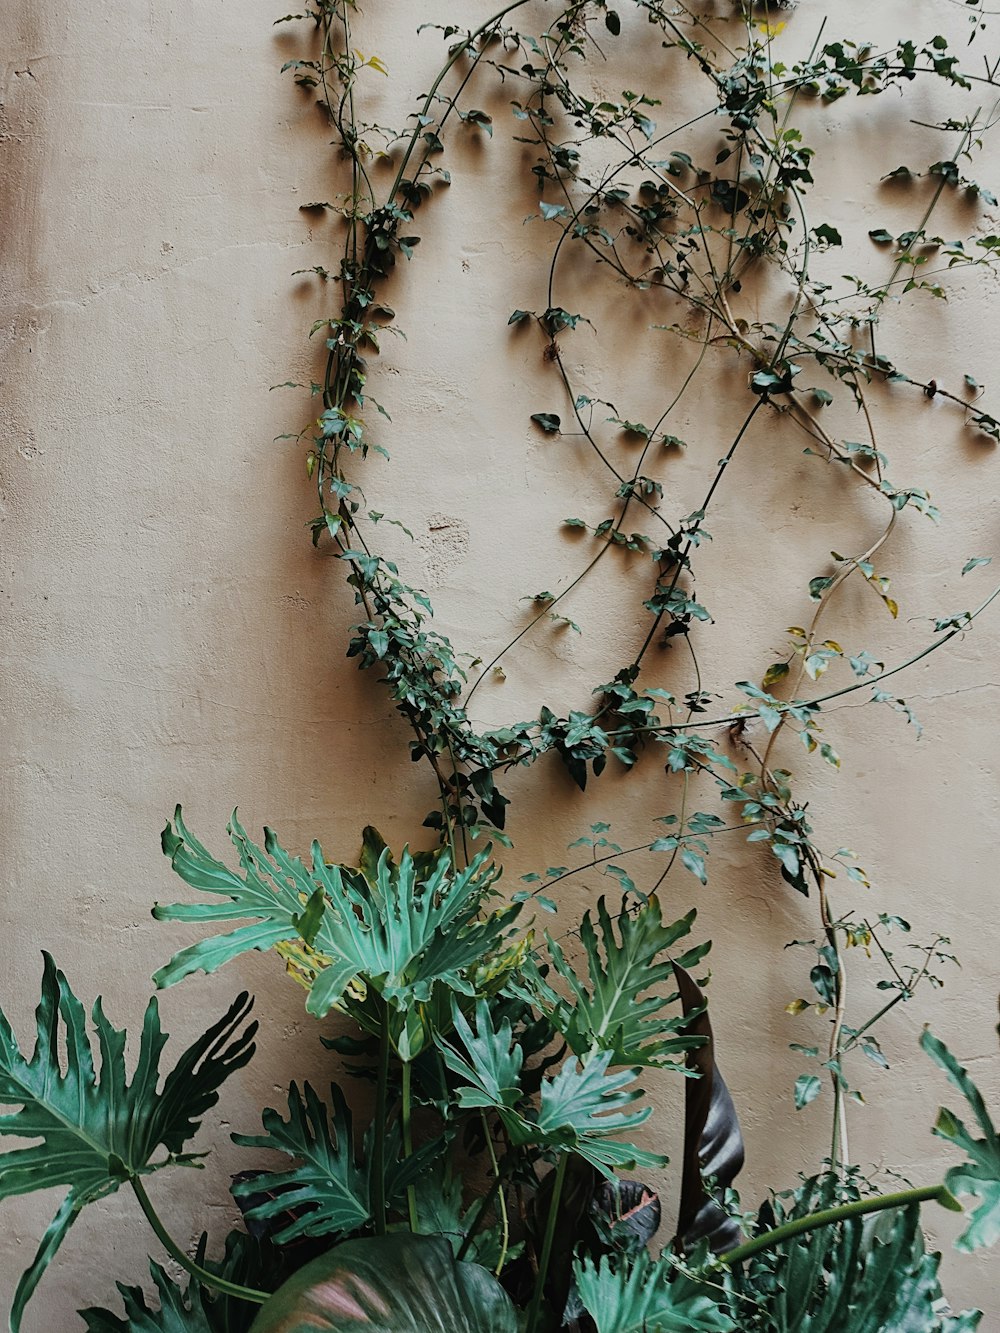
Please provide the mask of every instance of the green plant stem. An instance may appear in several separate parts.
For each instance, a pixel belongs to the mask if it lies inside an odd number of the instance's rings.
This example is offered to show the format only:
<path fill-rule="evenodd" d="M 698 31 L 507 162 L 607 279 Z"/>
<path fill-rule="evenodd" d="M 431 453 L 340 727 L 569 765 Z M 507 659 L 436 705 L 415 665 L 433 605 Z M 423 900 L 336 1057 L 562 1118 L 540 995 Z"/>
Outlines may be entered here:
<path fill-rule="evenodd" d="M 526 1322 L 525 1333 L 536 1333 L 543 1292 L 550 1260 L 562 1191 L 569 1160 L 569 1153 L 563 1153 L 560 1158 L 556 1171 L 552 1194 L 533 1295 Z"/>
<path fill-rule="evenodd" d="M 411 1079 L 412 1067 L 411 1062 L 405 1060 L 402 1064 L 402 1102 L 401 1113 L 404 1157 L 408 1158 L 412 1156 L 413 1150 L 411 1118 Z M 415 1233 L 419 1232 L 415 1187 L 411 1182 L 406 1188 L 409 1223 L 411 1231 Z"/>
<path fill-rule="evenodd" d="M 486 1144 L 494 1174 L 494 1180 L 498 1187 L 496 1194 L 500 1214 L 502 1230 L 502 1241 L 500 1255 L 494 1273 L 499 1278 L 505 1264 L 509 1247 L 510 1235 L 509 1220 L 506 1200 L 502 1188 L 500 1188 L 501 1169 L 498 1163 L 485 1111 L 481 1111 L 481 1120 Z"/>
<path fill-rule="evenodd" d="M 169 1255 L 199 1282 L 226 1295 L 260 1305 L 269 1300 L 269 1293 L 242 1286 L 212 1274 L 193 1261 L 177 1244 L 169 1234 L 156 1211 L 139 1178 L 130 1174 L 129 1182 L 155 1235 Z"/>
<path fill-rule="evenodd" d="M 458 1261 L 464 1260 L 471 1246 L 473 1239 L 479 1230 L 488 1211 L 500 1189 L 505 1170 L 501 1167 L 483 1198 L 475 1218 L 471 1224 L 461 1244 L 456 1257 Z"/>
<path fill-rule="evenodd" d="M 475 40 L 503 19 L 509 13 L 525 4 L 528 0 L 512 0 L 469 34 L 466 40 L 458 44 L 440 70 L 424 100 L 421 110 L 422 115 L 426 116 L 429 112 L 441 84 L 456 62 L 472 48 Z M 391 200 L 395 198 L 403 179 L 412 154 L 419 140 L 422 128 L 418 120 L 418 127 L 411 133 L 406 149 L 398 167 L 396 175 L 387 197 Z"/>
<path fill-rule="evenodd" d="M 388 1079 L 390 1046 L 388 1026 L 388 1011 L 386 1006 L 382 1013 L 374 1120 L 375 1127 L 373 1159 L 373 1201 L 374 1223 L 376 1235 L 386 1235 L 385 1154 Z"/>
<path fill-rule="evenodd" d="M 916 1188 L 839 1205 L 790 1221 L 743 1244 L 719 1257 L 719 1263 L 729 1266 L 739 1263 L 799 1235 L 852 1218 L 934 1199 L 952 1211 L 960 1207 L 949 1190 L 942 1184 Z"/>

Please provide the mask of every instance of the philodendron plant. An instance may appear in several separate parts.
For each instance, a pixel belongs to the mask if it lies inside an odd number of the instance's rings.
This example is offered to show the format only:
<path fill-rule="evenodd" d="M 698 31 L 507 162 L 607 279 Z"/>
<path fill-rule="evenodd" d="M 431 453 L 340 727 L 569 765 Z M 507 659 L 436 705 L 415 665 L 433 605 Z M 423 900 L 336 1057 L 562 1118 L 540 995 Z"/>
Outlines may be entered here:
<path fill-rule="evenodd" d="M 154 977 L 162 987 L 256 949 L 277 951 L 317 1019 L 341 1015 L 323 1044 L 375 1081 L 375 1109 L 364 1133 L 356 1133 L 343 1092 L 290 1084 L 286 1110 L 265 1109 L 261 1134 L 235 1134 L 251 1163 L 232 1186 L 246 1225 L 227 1236 L 222 1259 L 210 1258 L 207 1236 L 192 1258 L 168 1234 L 147 1191 L 148 1176 L 168 1168 L 200 1165 L 189 1146 L 225 1079 L 252 1058 L 255 1029 L 245 993 L 161 1076 L 164 1045 L 155 998 L 149 1001 L 131 1080 L 124 1061 L 126 1038 L 94 1003 L 89 1037 L 84 1008 L 50 958 L 45 959 L 34 1052 L 27 1058 L 0 1015 L 0 1101 L 21 1108 L 0 1118 L 0 1132 L 36 1142 L 0 1156 L 0 1198 L 61 1185 L 69 1189 L 14 1295 L 9 1328 L 18 1333 L 26 1304 L 79 1212 L 89 1203 L 128 1185 L 164 1249 L 187 1274 L 184 1287 L 152 1261 L 158 1308 L 136 1287 L 120 1286 L 125 1316 L 94 1307 L 80 1312 L 89 1333 L 299 1333 L 532 1333 L 562 1327 L 582 1333 L 719 1333 L 731 1330 L 867 1333 L 974 1329 L 981 1315 L 949 1313 L 917 1222 L 926 1199 L 961 1211 L 958 1194 L 976 1198 L 958 1248 L 976 1249 L 1000 1238 L 1000 1136 L 967 1073 L 929 1032 L 922 1045 L 969 1102 L 977 1131 L 943 1109 L 934 1130 L 965 1155 L 938 1186 L 874 1195 L 858 1172 L 839 1164 L 743 1216 L 730 1186 L 744 1159 L 736 1112 L 718 1068 L 703 992 L 694 977 L 709 945 L 692 941 L 695 913 L 668 923 L 654 894 L 613 914 L 603 901 L 579 923 L 577 961 L 549 934 L 541 944 L 521 920 L 526 896 L 510 904 L 496 892 L 498 872 L 486 850 L 458 871 L 445 850 L 393 856 L 373 829 L 366 830 L 358 866 L 330 865 L 314 843 L 310 866 L 286 852 L 270 831 L 259 848 L 233 817 L 230 828 L 241 870 L 219 861 L 188 831 L 178 810 L 162 839 L 173 869 L 206 899 L 153 909 L 158 919 L 241 924 L 182 949 Z M 633 1141 L 652 1114 L 637 1083 L 643 1068 L 669 1069 L 688 1080 L 677 1233 L 655 1258 L 649 1250 L 661 1216 L 656 1194 L 630 1174 L 665 1165 L 652 1131 Z M 253 1165 L 258 1148 L 287 1154 L 288 1170 L 266 1172 Z"/>

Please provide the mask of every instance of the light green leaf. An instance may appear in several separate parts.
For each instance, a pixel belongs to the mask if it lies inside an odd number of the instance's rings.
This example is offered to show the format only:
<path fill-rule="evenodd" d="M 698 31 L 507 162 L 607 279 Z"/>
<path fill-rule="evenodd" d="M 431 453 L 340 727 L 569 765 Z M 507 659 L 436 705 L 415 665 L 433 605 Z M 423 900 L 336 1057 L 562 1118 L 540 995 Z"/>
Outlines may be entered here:
<path fill-rule="evenodd" d="M 794 1091 L 794 1097 L 796 1109 L 802 1109 L 813 1101 L 819 1094 L 821 1090 L 821 1083 L 819 1077 L 815 1075 L 801 1075 L 796 1081 Z"/>
<path fill-rule="evenodd" d="M 520 1078 L 523 1056 L 522 1048 L 513 1041 L 511 1022 L 505 1018 L 498 1028 L 494 1028 L 487 1000 L 479 999 L 477 1006 L 477 1031 L 473 1031 L 456 1003 L 453 1007 L 453 1025 L 468 1054 L 468 1060 L 463 1059 L 452 1046 L 440 1039 L 438 1043 L 447 1066 L 466 1080 L 466 1085 L 458 1090 L 458 1105 L 463 1108 L 488 1107 L 500 1111 L 514 1108 L 520 1098 Z"/>
<path fill-rule="evenodd" d="M 153 976 L 159 986 L 169 986 L 195 970 L 210 971 L 247 950 L 288 944 L 306 934 L 309 953 L 292 950 L 299 972 L 310 988 L 307 1010 L 322 1017 L 334 1006 L 350 1009 L 353 1002 L 347 988 L 357 981 L 379 993 L 396 1013 L 411 1014 L 417 1005 L 430 1003 L 436 983 L 469 995 L 475 990 L 466 973 L 503 946 L 521 906 L 517 903 L 495 913 L 485 909 L 499 871 L 484 851 L 461 872 L 454 872 L 447 855 L 412 855 L 405 849 L 398 865 L 373 830 L 367 835 L 361 869 L 327 864 L 318 843 L 313 844 L 311 869 L 283 849 L 272 831 L 265 830 L 265 852 L 250 841 L 234 815 L 229 827 L 244 873 L 241 877 L 214 858 L 186 829 L 177 810 L 174 832 L 168 824 L 163 843 L 177 873 L 193 886 L 226 899 L 223 903 L 183 904 L 153 909 L 157 919 L 223 921 L 252 917 L 257 923 L 186 947 Z M 424 1045 L 427 1034 L 405 1028 L 406 1058 L 412 1058 Z"/>
<path fill-rule="evenodd" d="M 521 993 L 544 1013 L 575 1054 L 582 1057 L 594 1048 L 612 1053 L 612 1065 L 661 1065 L 673 1063 L 666 1058 L 699 1045 L 702 1040 L 680 1034 L 686 1020 L 682 1011 L 666 1012 L 679 999 L 675 988 L 663 986 L 673 981 L 672 964 L 666 952 L 689 934 L 697 913 L 693 910 L 672 924 L 665 924 L 660 902 L 652 895 L 634 912 L 625 908 L 613 919 L 603 897 L 598 901 L 596 927 L 588 910 L 579 931 L 587 962 L 587 981 L 568 963 L 557 941 L 546 935 L 550 963 L 569 989 L 569 998 L 554 990 L 530 962 L 525 970 L 528 983 Z M 688 951 L 679 962 L 690 967 L 708 952 L 707 944 Z"/>
<path fill-rule="evenodd" d="M 642 1096 L 642 1090 L 631 1086 L 639 1072 L 637 1067 L 608 1074 L 613 1052 L 597 1052 L 581 1064 L 572 1056 L 553 1079 L 543 1079 L 537 1121 L 529 1130 L 527 1140 L 571 1149 L 609 1178 L 615 1169 L 643 1167 L 659 1168 L 667 1164 L 666 1156 L 639 1149 L 610 1136 L 630 1133 L 646 1121 L 651 1113 L 650 1106 L 632 1113 L 622 1110 Z"/>
<path fill-rule="evenodd" d="M 966 561 L 961 572 L 963 576 L 976 568 L 989 565 L 992 561 L 992 557 L 972 557 Z"/>

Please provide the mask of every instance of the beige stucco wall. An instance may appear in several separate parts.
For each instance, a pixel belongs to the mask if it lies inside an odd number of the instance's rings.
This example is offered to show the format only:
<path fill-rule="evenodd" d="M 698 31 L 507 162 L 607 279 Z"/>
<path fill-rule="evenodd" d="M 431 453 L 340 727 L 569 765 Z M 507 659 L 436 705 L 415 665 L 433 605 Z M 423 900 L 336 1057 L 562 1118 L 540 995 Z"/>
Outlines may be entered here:
<path fill-rule="evenodd" d="M 297 208 L 338 188 L 322 125 L 310 103 L 276 72 L 300 39 L 270 25 L 281 9 L 263 0 L 44 6 L 1 0 L 0 321 L 4 340 L 0 405 L 0 613 L 3 872 L 0 1001 L 27 1040 L 44 947 L 52 951 L 83 998 L 101 992 L 115 1020 L 137 1026 L 152 971 L 189 935 L 150 920 L 150 902 L 176 896 L 157 842 L 165 815 L 181 800 L 193 829 L 218 850 L 233 805 L 252 831 L 266 821 L 299 851 L 319 835 L 329 856 L 352 857 L 366 821 L 396 844 L 415 836 L 434 795 L 384 694 L 343 655 L 353 608 L 338 564 L 311 549 L 303 525 L 314 511 L 300 450 L 272 439 L 309 419 L 307 399 L 268 386 L 316 372 L 307 326 L 327 311 L 323 294 L 291 271 L 330 261 L 334 225 Z M 368 500 L 415 532 L 386 539 L 461 650 L 489 658 L 525 623 L 523 597 L 578 573 L 590 550 L 557 527 L 572 512 L 596 521 L 609 512 L 605 481 L 570 442 L 541 438 L 528 413 L 565 409 L 537 341 L 507 332 L 509 310 L 544 306 L 542 233 L 521 223 L 535 203 L 501 95 L 483 92 L 498 133 L 452 153 L 453 187 L 419 218 L 425 240 L 392 295 L 409 341 L 393 342 L 372 376 L 395 424 L 381 435 L 394 457 L 364 467 Z M 955 1099 L 915 1045 L 923 1021 L 931 1020 L 1000 1107 L 995 1035 L 996 617 L 915 668 L 904 690 L 927 728 L 920 742 L 890 710 L 839 709 L 827 723 L 844 761 L 839 776 L 789 743 L 785 757 L 807 783 L 823 845 L 855 847 L 877 886 L 870 895 L 836 884 L 837 902 L 903 914 L 921 940 L 940 926 L 964 965 L 889 1019 L 883 1035 L 893 1072 L 858 1071 L 869 1102 L 852 1113 L 852 1156 L 927 1182 L 947 1159 L 929 1133 L 938 1099 Z M 711 998 L 721 1061 L 741 1112 L 749 1151 L 743 1197 L 790 1184 L 826 1151 L 826 1101 L 795 1114 L 790 1085 L 805 1066 L 786 1043 L 824 1039 L 823 1022 L 782 1011 L 807 985 L 807 960 L 782 945 L 816 931 L 815 905 L 780 884 L 772 858 L 734 841 L 716 849 L 709 888 L 675 874 L 664 896 L 677 914 L 697 902 L 702 930 L 715 940 Z M 836 547 L 863 548 L 881 520 L 867 497 L 801 454 L 802 440 L 760 418 L 718 502 L 700 585 L 718 621 L 700 639 L 714 690 L 762 670 L 809 608 L 804 586 Z M 908 513 L 884 561 L 903 611 L 893 624 L 870 595 L 847 594 L 827 632 L 894 662 L 924 642 L 929 618 L 985 597 L 992 570 L 957 578 L 964 559 L 996 551 L 996 455 L 945 406 L 910 396 L 879 406 L 878 428 L 903 480 L 929 485 L 946 516 L 940 529 Z M 585 705 L 645 632 L 636 576 L 609 560 L 567 608 L 583 635 L 541 628 L 505 659 L 506 680 L 486 682 L 475 698 L 479 717 L 496 720 Z M 167 1029 L 189 1038 L 244 985 L 256 991 L 264 1024 L 258 1060 L 227 1088 L 201 1139 L 222 1144 L 292 1077 L 329 1077 L 314 1027 L 274 959 L 255 957 L 211 979 L 195 978 L 161 997 Z M 913 222 L 914 205 L 878 197 L 876 178 L 909 157 L 907 117 L 943 114 L 930 92 L 809 115 L 826 162 L 823 219 L 843 229 L 851 262 L 877 270 L 866 229 Z M 566 861 L 566 845 L 600 817 L 630 846 L 677 802 L 655 754 L 628 781 L 611 774 L 584 800 L 553 761 L 512 776 L 510 876 Z M 639 415 L 693 353 L 644 329 L 660 316 L 653 298 L 632 302 L 587 269 L 576 274 L 598 329 L 573 340 L 582 382 Z M 995 277 L 956 279 L 948 305 L 928 299 L 893 315 L 883 338 L 915 374 L 958 385 L 965 371 L 987 383 L 997 412 Z M 114 1279 L 139 1280 L 148 1243 L 135 1203 L 123 1193 L 84 1215 L 29 1310 L 27 1333 L 72 1327 L 76 1306 L 112 1301 Z M 387 61 L 392 79 L 368 84 L 383 119 L 400 113 L 427 84 L 441 49 L 435 35 L 412 36 L 419 19 L 455 17 L 447 0 L 373 0 L 358 42 Z M 669 465 L 670 509 L 692 509 L 746 402 L 745 369 L 728 364 L 714 393 L 692 401 L 683 424 L 693 447 Z M 965 14 L 946 5 L 802 2 L 788 40 L 808 43 L 822 14 L 832 31 L 951 28 L 964 45 Z M 176 1235 L 222 1234 L 233 1211 L 224 1185 L 237 1153 L 226 1148 L 206 1172 L 152 1182 Z M 0 1307 L 4 1307 L 57 1201 L 49 1194 L 0 1205 Z M 985 1329 L 1000 1329 L 995 1257 L 946 1259 L 954 1303 L 986 1306 Z M 677 1154 L 677 1081 L 651 1079 L 669 1148 Z M 615 884 L 595 873 L 570 880 L 563 904 L 569 914 Z M 951 231 L 1000 230 L 997 213 L 957 210 L 946 217 Z M 851 983 L 865 1017 L 878 998 L 861 966 Z M 974 171 L 996 189 L 1000 180 L 996 141 Z M 946 1245 L 956 1229 L 945 1215 L 926 1215 L 933 1241 Z M 916 162 L 933 160 L 927 135 L 911 148 Z"/>

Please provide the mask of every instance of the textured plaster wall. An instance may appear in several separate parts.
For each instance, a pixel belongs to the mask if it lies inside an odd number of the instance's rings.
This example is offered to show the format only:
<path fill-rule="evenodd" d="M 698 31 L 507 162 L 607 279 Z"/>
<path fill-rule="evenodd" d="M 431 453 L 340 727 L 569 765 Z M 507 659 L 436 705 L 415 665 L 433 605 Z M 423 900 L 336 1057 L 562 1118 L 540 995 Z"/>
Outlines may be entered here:
<path fill-rule="evenodd" d="M 338 188 L 317 113 L 276 70 L 301 40 L 270 25 L 282 8 L 265 0 L 43 6 L 0 0 L 0 330 L 0 617 L 3 877 L 0 982 L 3 1005 L 27 1039 L 44 947 L 52 951 L 83 998 L 101 992 L 114 1019 L 137 1027 L 152 970 L 191 935 L 151 921 L 150 902 L 175 897 L 157 835 L 177 800 L 202 838 L 221 850 L 232 806 L 252 831 L 266 820 L 297 850 L 319 835 L 329 856 L 352 857 L 364 822 L 375 822 L 395 845 L 414 837 L 433 796 L 383 693 L 343 657 L 353 607 L 339 565 L 310 548 L 303 526 L 314 510 L 299 450 L 271 439 L 308 419 L 308 401 L 268 386 L 317 372 L 304 331 L 327 310 L 322 293 L 291 271 L 330 261 L 336 225 L 297 208 Z M 394 457 L 364 470 L 370 503 L 407 524 L 416 539 L 388 541 L 461 649 L 488 659 L 525 623 L 523 596 L 568 580 L 590 556 L 557 526 L 571 512 L 597 521 L 608 509 L 605 479 L 573 442 L 539 437 L 527 414 L 564 408 L 536 340 L 507 332 L 509 310 L 544 306 L 544 262 L 526 167 L 502 93 L 482 92 L 498 132 L 452 153 L 453 187 L 419 218 L 424 242 L 392 294 L 410 341 L 393 342 L 373 373 L 395 425 L 382 434 Z M 845 708 L 829 718 L 844 764 L 839 776 L 789 746 L 785 762 L 807 772 L 822 843 L 856 847 L 877 888 L 838 897 L 909 917 L 919 940 L 940 926 L 964 965 L 887 1022 L 884 1039 L 893 1072 L 859 1071 L 868 1101 L 851 1119 L 853 1156 L 923 1182 L 938 1179 L 944 1157 L 928 1131 L 946 1086 L 915 1045 L 928 1018 L 1000 1106 L 994 1023 L 997 982 L 995 913 L 997 617 L 914 669 L 905 690 L 927 728 L 919 744 L 895 713 Z M 791 1183 L 827 1150 L 823 1103 L 795 1115 L 790 1087 L 803 1066 L 786 1043 L 824 1039 L 822 1021 L 790 1018 L 782 1007 L 807 987 L 805 960 L 781 946 L 816 931 L 815 906 L 778 882 L 772 858 L 730 842 L 715 851 L 710 888 L 673 876 L 664 894 L 670 911 L 698 904 L 701 930 L 714 939 L 712 1001 L 721 1062 L 741 1111 L 748 1147 L 745 1199 Z M 866 498 L 801 454 L 802 441 L 760 417 L 721 494 L 699 585 L 718 622 L 701 636 L 712 689 L 761 670 L 809 607 L 803 585 L 836 548 L 863 549 L 881 520 Z M 958 582 L 963 559 L 996 552 L 996 457 L 944 406 L 909 397 L 878 411 L 877 428 L 908 478 L 930 484 L 947 520 L 939 530 L 908 514 L 884 562 L 904 611 L 896 624 L 853 591 L 830 618 L 834 637 L 897 661 L 924 641 L 928 618 L 985 596 L 990 572 Z M 181 1241 L 228 1226 L 229 1129 L 254 1130 L 256 1109 L 291 1078 L 330 1076 L 313 1027 L 274 959 L 254 957 L 211 979 L 195 978 L 161 997 L 166 1027 L 180 1043 L 247 985 L 264 1021 L 256 1063 L 228 1085 L 201 1138 L 224 1149 L 207 1171 L 151 1183 Z M 494 721 L 583 705 L 645 633 L 635 574 L 608 560 L 566 608 L 584 632 L 530 635 L 475 697 L 478 717 Z M 906 115 L 940 116 L 947 101 L 920 94 L 911 106 L 847 104 L 813 117 L 816 147 L 835 151 L 820 212 L 849 239 L 832 271 L 873 264 L 868 227 L 913 225 L 914 203 L 880 197 L 874 182 L 902 160 L 932 161 L 936 145 L 906 125 Z M 652 756 L 629 782 L 610 775 L 586 802 L 553 763 L 512 776 L 510 876 L 566 861 L 565 846 L 601 816 L 631 845 L 678 799 Z M 663 314 L 654 297 L 631 301 L 584 265 L 566 280 L 598 326 L 572 343 L 587 390 L 641 412 L 680 380 L 694 352 L 647 330 Z M 149 1242 L 133 1199 L 121 1193 L 81 1219 L 29 1311 L 27 1333 L 73 1327 L 75 1307 L 111 1301 L 114 1279 L 139 1279 Z M 995 278 L 956 281 L 949 304 L 923 302 L 895 315 L 883 345 L 920 377 L 974 375 L 996 390 Z M 387 61 L 392 80 L 368 83 L 380 119 L 398 118 L 426 86 L 441 51 L 435 36 L 413 37 L 418 20 L 456 17 L 445 0 L 381 0 L 360 28 L 358 42 Z M 731 369 L 686 408 L 687 453 L 664 464 L 672 512 L 694 507 L 746 404 L 745 369 Z M 939 4 L 829 5 L 803 0 L 788 40 L 807 45 L 824 13 L 831 32 L 965 29 L 961 10 Z M 48 1193 L 0 1206 L 0 1307 L 4 1307 L 58 1200 Z M 1000 1329 L 995 1260 L 946 1258 L 953 1301 L 985 1306 L 985 1329 Z M 661 1132 L 677 1157 L 678 1081 L 650 1079 Z M 563 902 L 571 913 L 614 885 L 596 873 L 569 880 Z M 939 223 L 956 231 L 1000 229 L 1000 218 L 961 209 Z M 653 660 L 650 682 L 690 688 L 675 657 Z M 1000 162 L 995 143 L 975 171 L 996 189 Z M 931 1239 L 947 1247 L 954 1225 L 930 1212 Z M 651 57 L 639 35 L 625 52 L 626 68 Z M 861 967 L 853 991 L 878 1000 Z"/>

